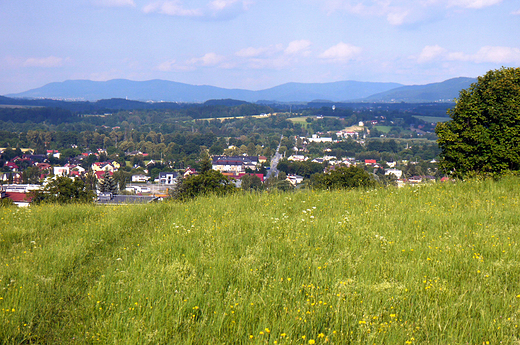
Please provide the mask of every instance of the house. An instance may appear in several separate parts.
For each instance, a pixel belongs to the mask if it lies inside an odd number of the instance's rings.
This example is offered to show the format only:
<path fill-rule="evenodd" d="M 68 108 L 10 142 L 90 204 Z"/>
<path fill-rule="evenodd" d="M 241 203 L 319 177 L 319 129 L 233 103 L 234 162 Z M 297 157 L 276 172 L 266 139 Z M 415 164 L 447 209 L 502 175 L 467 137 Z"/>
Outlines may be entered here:
<path fill-rule="evenodd" d="M 38 166 L 39 171 L 43 171 L 47 170 L 51 168 L 51 165 L 48 163 L 36 163 L 37 168 Z"/>
<path fill-rule="evenodd" d="M 287 177 L 286 179 L 292 184 L 290 185 L 296 186 L 298 184 L 302 183 L 304 179 L 304 177 L 297 175 L 287 175 Z"/>
<path fill-rule="evenodd" d="M 56 176 L 69 176 L 70 174 L 70 168 L 65 166 L 63 167 L 54 167 L 53 170 L 53 174 Z"/>
<path fill-rule="evenodd" d="M 12 179 L 12 183 L 14 184 L 18 184 L 22 183 L 22 174 L 18 172 L 9 172 L 7 173 L 0 173 L 0 180 L 4 182 L 8 182 L 11 177 Z"/>
<path fill-rule="evenodd" d="M 183 173 L 184 178 L 189 177 L 187 176 L 195 175 L 197 174 L 196 170 L 190 167 L 187 167 L 185 170 L 184 175 Z"/>
<path fill-rule="evenodd" d="M 180 175 L 179 173 L 175 172 L 160 172 L 157 181 L 158 179 L 158 183 L 168 185 L 172 185 L 176 184 L 177 180 L 177 179 Z"/>
<path fill-rule="evenodd" d="M 102 162 L 96 162 L 92 164 L 92 169 L 94 172 L 101 171 L 108 171 L 112 172 L 116 171 L 120 168 L 120 164 L 119 163 L 115 161 L 109 160 L 110 161 Z"/>
<path fill-rule="evenodd" d="M 292 155 L 287 159 L 290 161 L 295 161 L 302 162 L 308 160 L 308 158 L 303 155 Z"/>
<path fill-rule="evenodd" d="M 377 161 L 374 159 L 365 159 L 365 164 L 368 165 L 373 165 L 377 164 Z"/>
<path fill-rule="evenodd" d="M 53 156 L 55 158 L 60 159 L 61 155 L 59 151 L 57 150 L 47 150 L 47 156 Z"/>
<path fill-rule="evenodd" d="M 332 142 L 332 138 L 330 137 L 318 137 L 318 135 L 314 134 L 313 134 L 311 138 L 306 138 L 308 142 L 315 142 L 319 143 L 326 142 Z"/>
<path fill-rule="evenodd" d="M 260 178 L 260 179 L 263 184 L 264 180 L 264 174 L 256 173 L 241 173 L 235 174 L 231 172 L 225 172 L 221 174 L 229 178 L 232 178 L 238 180 L 240 180 L 243 176 L 248 175 L 254 175 Z"/>
<path fill-rule="evenodd" d="M 143 174 L 140 174 L 136 175 L 132 175 L 131 182 L 144 183 L 148 182 L 149 178 L 149 177 Z"/>
<path fill-rule="evenodd" d="M 103 179 L 106 172 L 106 171 L 101 170 L 99 171 L 95 171 L 94 173 L 97 179 L 100 180 L 98 179 Z M 108 174 L 111 176 L 113 176 L 113 172 L 109 171 L 108 170 Z"/>
<path fill-rule="evenodd" d="M 68 164 L 64 165 L 70 169 L 70 172 L 69 172 L 71 176 L 82 176 L 86 171 L 84 168 L 79 165 L 73 164 Z"/>
<path fill-rule="evenodd" d="M 387 169 L 386 168 L 385 173 L 386 176 L 392 174 L 396 177 L 398 178 L 396 179 L 401 179 L 403 174 L 403 172 L 401 170 L 397 169 Z"/>
<path fill-rule="evenodd" d="M 31 191 L 41 188 L 39 185 L 38 188 L 35 188 L 31 185 L 24 185 L 18 186 L 8 185 L 6 186 L 0 186 L 0 199 L 8 198 L 12 200 L 14 204 L 20 207 L 28 207 L 32 200 L 32 196 L 30 195 Z"/>
<path fill-rule="evenodd" d="M 212 156 L 212 169 L 217 171 L 224 172 L 244 173 L 247 169 L 256 170 L 258 163 L 258 157 L 250 156 Z"/>

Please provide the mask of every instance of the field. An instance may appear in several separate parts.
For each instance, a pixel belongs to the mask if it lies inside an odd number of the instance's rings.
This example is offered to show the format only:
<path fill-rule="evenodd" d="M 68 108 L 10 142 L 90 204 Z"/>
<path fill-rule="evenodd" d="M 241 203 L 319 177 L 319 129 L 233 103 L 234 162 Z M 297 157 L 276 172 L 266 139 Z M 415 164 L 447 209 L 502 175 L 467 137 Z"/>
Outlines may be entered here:
<path fill-rule="evenodd" d="M 520 180 L 512 177 L 498 182 L 476 181 L 441 183 L 418 187 L 326 192 L 302 191 L 290 194 L 239 194 L 224 198 L 206 197 L 185 204 L 171 202 L 141 206 L 106 207 L 83 205 L 0 209 L 0 343 L 8 344 L 341 344 L 514 344 L 520 341 L 520 223 L 519 210 Z"/>
<path fill-rule="evenodd" d="M 386 134 L 388 134 L 392 128 L 392 126 L 375 126 L 373 127 L 377 129 L 377 130 Z"/>
<path fill-rule="evenodd" d="M 443 117 L 425 116 L 414 116 L 414 117 L 423 121 L 431 123 L 444 122 L 451 120 L 451 118 L 449 117 Z"/>

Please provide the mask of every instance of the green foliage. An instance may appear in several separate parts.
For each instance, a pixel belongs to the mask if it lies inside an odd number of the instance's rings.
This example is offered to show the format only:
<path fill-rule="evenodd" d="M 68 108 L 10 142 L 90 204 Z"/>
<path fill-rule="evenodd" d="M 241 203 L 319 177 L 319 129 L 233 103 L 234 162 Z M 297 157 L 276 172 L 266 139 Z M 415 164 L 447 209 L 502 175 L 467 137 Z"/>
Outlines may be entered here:
<path fill-rule="evenodd" d="M 339 189 L 363 187 L 367 188 L 377 185 L 371 175 L 361 168 L 353 166 L 349 167 L 338 167 L 331 169 L 326 173 L 313 175 L 314 183 L 315 188 L 322 189 Z"/>
<path fill-rule="evenodd" d="M 468 89 L 461 91 L 456 106 L 448 111 L 451 120 L 437 125 L 438 144 L 442 151 L 441 155 L 440 166 L 444 171 L 457 177 L 463 177 L 474 174 L 485 174 L 498 175 L 508 170 L 520 170 L 520 68 L 501 68 L 503 69 L 489 71 Z"/>
<path fill-rule="evenodd" d="M 212 162 L 209 154 L 205 151 L 201 153 L 201 158 L 199 162 L 200 171 L 201 173 L 205 173 L 211 170 L 212 168 Z"/>
<path fill-rule="evenodd" d="M 119 191 L 120 192 L 124 191 L 126 187 L 127 181 L 131 181 L 131 174 L 124 171 L 124 170 L 121 169 L 115 172 L 114 172 L 112 177 L 116 184 Z"/>
<path fill-rule="evenodd" d="M 104 193 L 108 193 L 117 194 L 118 184 L 108 171 L 106 171 L 103 175 L 102 179 L 98 182 L 98 191 Z"/>
<path fill-rule="evenodd" d="M 84 182 L 79 179 L 72 179 L 68 177 L 60 176 L 48 183 L 42 191 L 37 191 L 32 194 L 33 198 L 31 202 L 35 204 L 46 203 L 58 203 L 62 204 L 73 203 L 88 203 L 93 202 L 94 194 L 91 190 L 88 190 Z"/>
<path fill-rule="evenodd" d="M 5 197 L 7 198 L 4 198 L 0 199 L 0 208 L 5 207 L 10 207 L 15 206 L 14 202 L 9 198 Z"/>
<path fill-rule="evenodd" d="M 301 162 L 297 161 L 281 160 L 278 164 L 277 169 L 282 172 L 286 174 L 294 174 L 302 176 L 306 178 L 310 178 L 314 174 L 318 173 L 322 173 L 324 168 L 324 164 L 309 161 L 303 161 Z"/>
<path fill-rule="evenodd" d="M 211 170 L 206 171 L 206 172 L 195 175 L 191 175 L 185 178 L 180 179 L 171 193 L 172 198 L 185 201 L 203 195 L 214 194 L 220 196 L 235 192 L 237 189 L 231 181 L 219 171 Z"/>
<path fill-rule="evenodd" d="M 255 190 L 256 191 L 261 190 L 263 186 L 260 177 L 259 177 L 254 174 L 245 174 L 241 179 L 241 188 L 245 191 L 251 191 Z"/>

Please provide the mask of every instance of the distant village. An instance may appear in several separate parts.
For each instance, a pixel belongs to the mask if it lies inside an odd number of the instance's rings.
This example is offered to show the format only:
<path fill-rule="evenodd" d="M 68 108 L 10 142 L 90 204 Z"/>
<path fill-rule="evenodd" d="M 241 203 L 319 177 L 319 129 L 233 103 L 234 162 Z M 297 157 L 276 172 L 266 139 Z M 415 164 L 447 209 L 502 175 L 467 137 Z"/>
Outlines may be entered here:
<path fill-rule="evenodd" d="M 108 194 L 96 191 L 98 204 L 142 203 L 156 201 L 169 197 L 169 192 L 176 184 L 180 177 L 186 177 L 198 173 L 195 167 L 187 167 L 183 169 L 166 169 L 169 171 L 160 171 L 153 179 L 149 171 L 157 165 L 164 167 L 164 162 L 151 159 L 147 160 L 149 156 L 146 152 L 136 151 L 125 152 L 126 158 L 138 156 L 144 160 L 144 167 L 136 166 L 122 167 L 121 162 L 109 159 L 85 164 L 91 157 L 106 157 L 106 151 L 101 148 L 93 152 L 88 151 L 67 160 L 67 164 L 61 165 L 51 164 L 52 158 L 61 159 L 60 150 L 47 150 L 46 154 L 33 154 L 32 148 L 21 149 L 22 154 L 14 157 L 5 163 L 3 170 L 0 174 L 0 198 L 10 198 L 17 206 L 29 206 L 31 202 L 31 193 L 42 189 L 48 182 L 63 175 L 72 179 L 85 179 L 88 173 L 94 176 L 96 181 L 101 181 L 108 176 L 112 177 L 119 171 L 131 169 L 132 173 L 126 173 L 124 182 L 118 185 L 124 187 L 117 192 Z M 312 143 L 332 143 L 351 138 L 363 143 L 363 139 L 357 131 L 338 131 L 335 138 L 315 134 L 310 137 L 299 137 L 294 140 L 300 143 L 299 147 L 294 147 L 290 156 L 278 154 L 276 162 L 272 157 L 243 155 L 211 155 L 212 169 L 220 172 L 232 180 L 239 189 L 244 175 L 256 175 L 263 184 L 267 178 L 279 176 L 278 161 L 282 160 L 289 164 L 298 162 L 303 164 L 314 163 L 323 165 L 322 173 L 335 166 L 360 166 L 369 172 L 383 174 L 399 187 L 409 184 L 417 184 L 436 180 L 435 176 L 426 174 L 416 175 L 405 174 L 401 167 L 416 163 L 404 160 L 398 161 L 386 161 L 371 159 L 341 158 L 328 154 L 312 158 L 305 146 Z M 294 188 L 301 188 L 309 177 L 291 173 L 283 173 L 286 181 Z M 230 144 L 227 150 L 232 152 L 238 148 Z M 7 148 L 0 148 L 1 155 Z M 30 179 L 27 171 L 33 171 Z M 131 164 L 129 160 L 124 160 L 127 165 Z M 435 159 L 429 163 L 436 164 Z"/>

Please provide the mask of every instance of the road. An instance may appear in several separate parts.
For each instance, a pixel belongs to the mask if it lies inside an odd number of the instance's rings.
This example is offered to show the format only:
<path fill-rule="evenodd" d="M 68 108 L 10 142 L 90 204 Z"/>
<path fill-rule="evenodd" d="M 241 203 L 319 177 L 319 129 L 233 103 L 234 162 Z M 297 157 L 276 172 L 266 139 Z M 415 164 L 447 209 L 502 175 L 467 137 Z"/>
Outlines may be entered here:
<path fill-rule="evenodd" d="M 279 148 L 280 149 L 283 136 L 284 135 L 281 135 L 280 142 L 277 148 L 276 152 L 271 159 L 271 162 L 270 169 L 267 174 L 267 178 L 269 178 L 272 176 L 276 177 L 277 176 L 279 171 L 278 172 L 277 166 L 282 156 L 279 152 Z"/>

